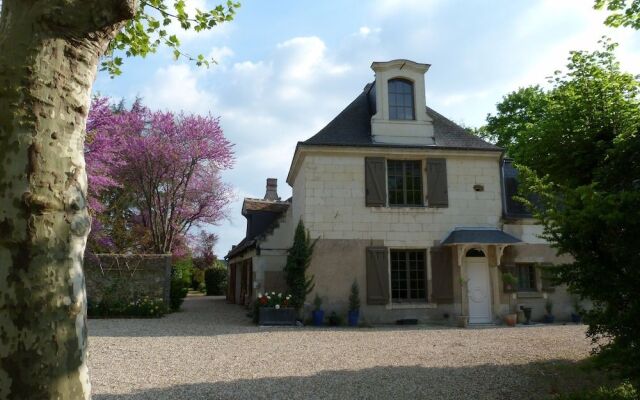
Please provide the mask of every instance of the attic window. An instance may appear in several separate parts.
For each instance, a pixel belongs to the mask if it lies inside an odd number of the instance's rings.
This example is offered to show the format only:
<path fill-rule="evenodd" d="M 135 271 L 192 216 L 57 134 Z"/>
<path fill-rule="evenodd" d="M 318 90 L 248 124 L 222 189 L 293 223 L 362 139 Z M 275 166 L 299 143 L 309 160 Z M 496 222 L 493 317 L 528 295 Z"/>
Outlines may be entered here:
<path fill-rule="evenodd" d="M 396 78 L 388 81 L 389 111 L 389 119 L 394 120 L 415 120 L 414 105 L 413 83 L 405 79 Z"/>

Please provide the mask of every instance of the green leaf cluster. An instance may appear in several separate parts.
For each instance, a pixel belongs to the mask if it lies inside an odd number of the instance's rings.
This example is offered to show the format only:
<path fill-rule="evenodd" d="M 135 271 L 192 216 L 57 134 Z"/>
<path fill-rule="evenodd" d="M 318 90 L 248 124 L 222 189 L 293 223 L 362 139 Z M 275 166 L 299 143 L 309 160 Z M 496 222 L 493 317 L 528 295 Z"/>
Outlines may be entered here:
<path fill-rule="evenodd" d="M 317 240 L 311 240 L 309 233 L 305 228 L 303 221 L 301 219 L 297 225 L 292 246 L 288 252 L 287 261 L 284 270 L 285 280 L 289 290 L 288 291 L 291 296 L 291 306 L 299 310 L 303 307 L 306 297 L 314 289 L 314 276 L 307 276 L 307 271 L 310 265 L 315 244 Z"/>
<path fill-rule="evenodd" d="M 228 0 L 225 5 L 219 5 L 210 10 L 202 10 L 196 9 L 194 13 L 189 13 L 186 8 L 185 0 L 141 0 L 135 18 L 126 22 L 111 42 L 101 63 L 101 70 L 107 71 L 113 77 L 121 74 L 121 67 L 123 63 L 123 55 L 127 57 L 139 56 L 145 58 L 148 54 L 155 53 L 160 46 L 166 46 L 171 49 L 176 60 L 182 57 L 200 66 L 208 66 L 216 60 L 206 58 L 203 54 L 193 55 L 184 52 L 180 47 L 181 43 L 177 35 L 171 33 L 170 27 L 177 24 L 184 31 L 192 30 L 196 32 L 210 30 L 221 24 L 232 20 L 241 3 Z"/>
<path fill-rule="evenodd" d="M 594 9 L 606 9 L 612 12 L 605 20 L 605 24 L 612 27 L 618 27 L 622 26 L 626 27 L 630 27 L 634 29 L 640 29 L 640 0 L 595 0 Z"/>
<path fill-rule="evenodd" d="M 593 307 L 585 312 L 585 320 L 589 325 L 588 334 L 598 345 L 598 359 L 603 365 L 630 379 L 636 386 L 640 381 L 640 267 L 640 117 L 639 82 L 637 77 L 621 71 L 614 53 L 616 45 L 603 39 L 601 49 L 593 52 L 571 51 L 566 72 L 556 72 L 550 80 L 551 87 L 546 90 L 539 87 L 523 88 L 506 96 L 498 107 L 498 114 L 489 116 L 485 130 L 494 134 L 517 163 L 521 179 L 521 198 L 533 211 L 544 227 L 544 236 L 562 254 L 570 254 L 575 261 L 555 268 L 557 282 L 567 284 L 570 293 L 593 301 Z M 524 200 L 533 196 L 538 199 L 535 204 Z"/>

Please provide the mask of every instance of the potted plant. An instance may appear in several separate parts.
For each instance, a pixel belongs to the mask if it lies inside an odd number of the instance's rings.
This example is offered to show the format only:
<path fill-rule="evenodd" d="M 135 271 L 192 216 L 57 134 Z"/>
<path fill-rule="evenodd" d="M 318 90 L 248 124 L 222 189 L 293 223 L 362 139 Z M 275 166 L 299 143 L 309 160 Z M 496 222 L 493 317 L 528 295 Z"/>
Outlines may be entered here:
<path fill-rule="evenodd" d="M 354 281 L 351 286 L 349 300 L 348 323 L 349 326 L 358 326 L 360 306 L 359 289 L 357 281 Z"/>
<path fill-rule="evenodd" d="M 323 325 L 324 317 L 324 310 L 320 307 L 322 307 L 322 300 L 318 294 L 319 293 L 316 293 L 314 301 L 314 305 L 315 309 L 312 312 L 313 325 L 316 326 L 321 326 Z"/>
<path fill-rule="evenodd" d="M 467 328 L 469 324 L 469 316 L 464 314 L 463 313 L 462 308 L 462 304 L 460 305 L 461 309 L 461 313 L 456 318 L 457 322 L 457 326 L 461 328 Z M 469 281 L 462 277 L 459 278 L 459 283 L 461 287 L 462 290 L 465 290 L 468 282 Z"/>
<path fill-rule="evenodd" d="M 342 318 L 334 311 L 332 311 L 328 318 L 329 326 L 338 326 L 342 325 Z"/>
<path fill-rule="evenodd" d="M 508 313 L 504 315 L 504 321 L 506 325 L 512 327 L 516 326 L 518 314 L 513 312 L 512 311 L 512 306 L 511 301 L 512 297 L 511 293 L 514 292 L 517 287 L 518 279 L 512 274 L 508 272 L 502 274 L 502 276 L 504 287 L 504 292 L 509 294 L 509 308 Z"/>
<path fill-rule="evenodd" d="M 516 291 L 517 287 L 518 280 L 516 276 L 509 272 L 507 272 L 502 274 L 503 286 L 504 292 L 507 293 L 511 293 Z"/>
<path fill-rule="evenodd" d="M 291 295 L 285 295 L 281 293 L 272 292 L 263 294 L 258 293 L 256 303 L 258 310 L 258 323 L 261 325 L 296 325 L 296 309 L 289 306 Z"/>
<path fill-rule="evenodd" d="M 555 319 L 555 318 L 552 313 L 553 307 L 553 302 L 549 299 L 546 300 L 545 307 L 546 313 L 543 318 L 543 322 L 546 323 L 553 323 Z"/>

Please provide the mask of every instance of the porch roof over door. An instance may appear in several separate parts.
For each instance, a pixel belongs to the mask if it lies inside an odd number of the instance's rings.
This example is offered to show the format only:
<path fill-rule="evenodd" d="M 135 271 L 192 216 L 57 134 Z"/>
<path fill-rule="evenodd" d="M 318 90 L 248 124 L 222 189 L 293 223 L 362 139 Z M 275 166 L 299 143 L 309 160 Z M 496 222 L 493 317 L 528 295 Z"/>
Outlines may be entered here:
<path fill-rule="evenodd" d="M 523 242 L 521 240 L 496 228 L 488 227 L 457 227 L 447 235 L 440 245 L 476 244 L 485 244 L 506 245 L 519 243 Z"/>

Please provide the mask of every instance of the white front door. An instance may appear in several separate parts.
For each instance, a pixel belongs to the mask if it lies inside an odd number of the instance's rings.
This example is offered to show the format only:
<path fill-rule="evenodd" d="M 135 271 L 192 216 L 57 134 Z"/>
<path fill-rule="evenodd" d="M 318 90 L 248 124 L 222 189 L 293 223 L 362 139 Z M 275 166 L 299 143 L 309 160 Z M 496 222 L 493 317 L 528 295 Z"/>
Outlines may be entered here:
<path fill-rule="evenodd" d="M 491 323 L 491 303 L 490 280 L 490 276 L 488 264 L 486 257 L 467 257 L 465 260 L 467 271 L 468 285 L 469 319 L 469 323 Z"/>

